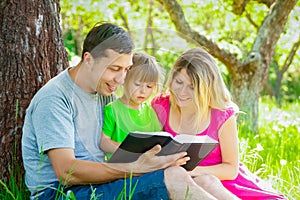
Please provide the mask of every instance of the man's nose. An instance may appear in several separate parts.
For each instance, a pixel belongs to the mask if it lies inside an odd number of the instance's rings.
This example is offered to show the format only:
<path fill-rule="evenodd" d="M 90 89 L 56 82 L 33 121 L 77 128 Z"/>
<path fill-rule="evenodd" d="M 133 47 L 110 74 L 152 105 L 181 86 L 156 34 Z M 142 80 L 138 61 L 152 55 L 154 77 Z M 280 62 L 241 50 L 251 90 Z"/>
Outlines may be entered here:
<path fill-rule="evenodd" d="M 119 84 L 123 84 L 124 82 L 125 76 L 126 78 L 127 71 L 123 70 L 121 70 L 117 75 L 115 78 L 115 82 L 117 82 Z"/>

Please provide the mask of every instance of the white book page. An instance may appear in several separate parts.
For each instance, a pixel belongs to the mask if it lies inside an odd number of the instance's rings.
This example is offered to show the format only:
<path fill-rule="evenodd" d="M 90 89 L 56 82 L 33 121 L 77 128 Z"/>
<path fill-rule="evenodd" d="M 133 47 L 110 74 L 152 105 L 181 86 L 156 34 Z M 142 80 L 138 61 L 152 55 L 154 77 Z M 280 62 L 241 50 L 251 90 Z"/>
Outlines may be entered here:
<path fill-rule="evenodd" d="M 172 135 L 171 134 L 167 132 L 162 131 L 160 132 L 131 132 L 135 134 L 148 135 L 154 135 L 165 136 L 172 137 Z"/>
<path fill-rule="evenodd" d="M 180 143 L 218 143 L 217 141 L 206 135 L 202 136 L 191 135 L 185 134 L 180 134 L 176 136 L 175 135 L 174 140 Z"/>

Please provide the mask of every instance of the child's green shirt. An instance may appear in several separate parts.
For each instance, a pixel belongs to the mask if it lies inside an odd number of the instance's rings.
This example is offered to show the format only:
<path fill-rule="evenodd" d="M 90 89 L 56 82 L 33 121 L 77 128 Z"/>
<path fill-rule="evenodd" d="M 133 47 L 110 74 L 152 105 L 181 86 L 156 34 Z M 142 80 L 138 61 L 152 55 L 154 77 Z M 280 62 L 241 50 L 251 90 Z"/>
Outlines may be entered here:
<path fill-rule="evenodd" d="M 157 117 L 156 113 L 150 105 L 146 103 L 143 104 L 140 109 L 133 109 L 129 108 L 122 103 L 118 98 L 117 100 L 106 105 L 104 109 L 104 122 L 102 130 L 104 134 L 111 138 L 114 141 L 121 143 L 125 139 L 129 132 L 139 131 L 144 132 L 153 132 L 162 130 L 162 126 Z"/>

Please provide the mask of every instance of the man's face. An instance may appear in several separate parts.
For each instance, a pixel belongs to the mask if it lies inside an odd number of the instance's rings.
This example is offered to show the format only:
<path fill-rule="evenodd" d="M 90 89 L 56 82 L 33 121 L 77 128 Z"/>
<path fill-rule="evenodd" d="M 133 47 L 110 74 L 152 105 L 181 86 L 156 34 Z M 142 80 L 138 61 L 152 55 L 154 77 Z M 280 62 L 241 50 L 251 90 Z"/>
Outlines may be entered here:
<path fill-rule="evenodd" d="M 132 54 L 120 54 L 112 50 L 108 50 L 106 54 L 107 54 L 107 56 L 102 58 L 96 59 L 94 61 L 93 65 L 93 69 L 94 73 L 92 73 L 93 78 L 94 80 L 93 81 L 96 85 L 95 92 L 96 92 L 100 95 L 108 96 L 110 95 L 117 90 L 118 86 L 123 84 L 124 83 L 124 79 L 126 75 L 132 64 Z"/>

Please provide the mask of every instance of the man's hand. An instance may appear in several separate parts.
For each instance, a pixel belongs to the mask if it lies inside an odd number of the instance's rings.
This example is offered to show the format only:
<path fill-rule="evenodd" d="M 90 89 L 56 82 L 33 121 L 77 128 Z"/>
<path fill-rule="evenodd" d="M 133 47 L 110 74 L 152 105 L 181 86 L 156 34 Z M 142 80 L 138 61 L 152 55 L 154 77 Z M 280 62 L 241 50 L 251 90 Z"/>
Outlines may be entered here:
<path fill-rule="evenodd" d="M 184 157 L 188 154 L 185 152 L 183 152 L 171 155 L 165 156 L 155 156 L 161 151 L 161 147 L 160 145 L 156 145 L 151 149 L 140 156 L 137 161 L 133 162 L 132 165 L 132 172 L 135 173 L 141 173 L 141 174 L 167 168 L 167 167 L 177 165 L 182 165 L 186 163 L 190 158 L 188 157 Z"/>

